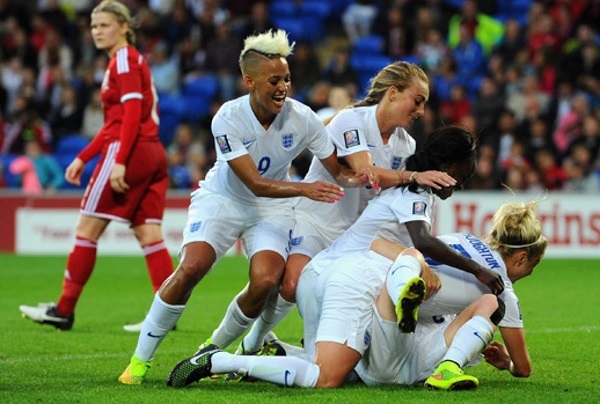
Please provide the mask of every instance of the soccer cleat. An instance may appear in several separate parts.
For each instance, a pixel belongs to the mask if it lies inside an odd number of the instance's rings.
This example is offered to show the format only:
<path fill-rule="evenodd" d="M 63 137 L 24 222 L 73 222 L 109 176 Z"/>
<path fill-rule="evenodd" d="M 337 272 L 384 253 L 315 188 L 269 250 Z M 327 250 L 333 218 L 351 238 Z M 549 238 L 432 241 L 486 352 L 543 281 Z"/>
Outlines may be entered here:
<path fill-rule="evenodd" d="M 275 333 L 271 331 L 269 331 L 263 340 L 263 346 L 256 351 L 247 351 L 244 346 L 244 341 L 242 340 L 234 353 L 236 355 L 269 355 L 268 351 L 279 348 L 281 350 L 275 352 L 269 356 L 285 356 L 285 351 L 281 345 L 277 343 L 275 347 L 275 343 L 279 340 L 278 339 Z M 229 373 L 225 375 L 225 380 L 230 381 L 245 381 L 252 382 L 257 380 L 246 375 L 242 375 L 235 373 Z M 280 351 L 283 350 L 283 353 Z"/>
<path fill-rule="evenodd" d="M 192 356 L 179 362 L 170 373 L 167 382 L 167 386 L 177 388 L 186 386 L 203 378 L 212 376 L 211 369 L 211 359 L 214 354 L 221 351 L 216 345 L 210 344 L 199 351 Z"/>
<path fill-rule="evenodd" d="M 416 327 L 418 315 L 418 311 L 419 305 L 424 301 L 426 287 L 423 279 L 419 277 L 415 277 L 406 283 L 398 299 L 396 306 L 397 323 L 399 328 L 402 333 L 413 333 Z"/>
<path fill-rule="evenodd" d="M 451 361 L 445 361 L 440 364 L 436 370 L 425 382 L 425 386 L 430 390 L 472 390 L 477 388 L 478 384 L 478 380 L 473 376 L 464 374 L 464 371 L 455 363 Z"/>
<path fill-rule="evenodd" d="M 59 313 L 55 303 L 39 303 L 38 306 L 31 306 L 21 305 L 19 308 L 23 317 L 26 317 L 38 323 L 54 326 L 58 330 L 66 331 L 71 330 L 74 322 L 74 313 L 72 313 L 68 316 L 63 316 Z"/>
<path fill-rule="evenodd" d="M 257 354 L 259 356 L 286 356 L 287 354 L 284 347 L 277 340 L 273 340 L 265 343 L 261 349 Z"/>
<path fill-rule="evenodd" d="M 151 366 L 151 361 L 143 361 L 137 358 L 137 356 L 133 355 L 129 365 L 118 379 L 121 383 L 125 384 L 134 385 L 138 385 L 142 383 L 145 378 L 147 372 Z"/>

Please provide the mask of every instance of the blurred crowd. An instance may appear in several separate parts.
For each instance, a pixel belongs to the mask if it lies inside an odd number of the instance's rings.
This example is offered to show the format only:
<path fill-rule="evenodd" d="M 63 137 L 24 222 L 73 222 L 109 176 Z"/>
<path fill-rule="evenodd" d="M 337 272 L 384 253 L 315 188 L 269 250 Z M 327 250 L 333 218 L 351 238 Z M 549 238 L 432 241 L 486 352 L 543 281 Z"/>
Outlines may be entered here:
<path fill-rule="evenodd" d="M 478 190 L 509 189 L 526 191 L 563 190 L 579 192 L 600 192 L 600 0 L 332 0 L 322 37 L 298 38 L 294 53 L 289 59 L 292 76 L 292 97 L 299 99 L 324 118 L 363 95 L 368 83 L 356 62 L 360 46 L 379 47 L 368 51 L 395 60 L 407 60 L 421 65 L 430 77 L 431 93 L 424 117 L 407 129 L 420 143 L 426 134 L 441 125 L 455 123 L 469 126 L 479 137 L 479 163 L 476 175 L 467 186 Z M 89 28 L 89 14 L 97 0 L 0 0 L 0 172 L 0 187 L 17 186 L 33 194 L 65 188 L 60 172 L 74 155 L 59 155 L 66 138 L 92 138 L 103 122 L 100 88 L 108 58 L 94 47 Z M 237 62 L 245 36 L 277 26 L 279 6 L 328 0 L 123 0 L 137 18 L 137 46 L 149 62 L 160 99 L 177 99 L 188 82 L 209 76 L 219 85 L 206 115 L 177 119 L 161 137 L 169 156 L 171 188 L 193 190 L 216 159 L 210 128 L 211 115 L 223 102 L 244 94 Z M 301 179 L 307 169 L 311 156 L 301 156 L 294 164 L 294 178 Z"/>

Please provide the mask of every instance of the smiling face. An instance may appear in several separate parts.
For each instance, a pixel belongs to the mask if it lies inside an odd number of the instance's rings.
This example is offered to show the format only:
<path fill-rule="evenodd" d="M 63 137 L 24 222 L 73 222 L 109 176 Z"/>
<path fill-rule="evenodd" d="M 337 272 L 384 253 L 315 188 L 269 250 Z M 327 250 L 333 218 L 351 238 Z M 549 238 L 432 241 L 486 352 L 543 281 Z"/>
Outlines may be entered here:
<path fill-rule="evenodd" d="M 254 70 L 244 75 L 244 81 L 250 92 L 250 103 L 253 111 L 260 122 L 264 125 L 270 124 L 283 109 L 291 81 L 291 76 L 287 61 L 282 57 L 273 59 L 269 59 L 265 57 Z"/>
<path fill-rule="evenodd" d="M 396 87 L 390 88 L 391 91 L 397 94 L 397 96 L 392 98 L 392 102 L 394 113 L 398 120 L 398 126 L 407 127 L 414 121 L 423 116 L 424 112 L 425 104 L 429 98 L 429 86 L 421 80 L 415 79 L 412 85 L 408 87 L 403 91 L 399 91 Z"/>
<path fill-rule="evenodd" d="M 128 28 L 128 24 L 120 24 L 114 14 L 109 12 L 96 12 L 91 14 L 91 23 L 90 25 L 93 39 L 96 47 L 105 51 L 111 55 L 120 48 L 127 45 L 127 40 L 126 35 Z"/>

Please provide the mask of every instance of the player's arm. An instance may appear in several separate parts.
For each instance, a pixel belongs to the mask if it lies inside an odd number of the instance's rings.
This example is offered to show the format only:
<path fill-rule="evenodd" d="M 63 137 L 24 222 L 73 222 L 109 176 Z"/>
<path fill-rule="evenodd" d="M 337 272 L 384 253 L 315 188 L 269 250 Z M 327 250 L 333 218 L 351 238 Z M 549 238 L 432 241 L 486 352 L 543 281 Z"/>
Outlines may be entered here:
<path fill-rule="evenodd" d="M 500 331 L 504 341 L 505 345 L 495 340 L 483 351 L 486 361 L 500 370 L 508 370 L 514 377 L 529 377 L 532 370 L 531 360 L 526 345 L 524 332 L 523 328 L 518 328 L 500 327 Z"/>
<path fill-rule="evenodd" d="M 344 158 L 351 169 L 355 172 L 360 172 L 368 167 L 377 177 L 379 186 L 384 189 L 401 185 L 406 185 L 414 181 L 422 187 L 427 186 L 439 189 L 455 185 L 456 181 L 446 173 L 438 171 L 429 171 L 421 172 L 402 170 L 396 170 L 375 166 L 373 166 L 372 157 L 369 151 L 364 150 L 344 156 Z"/>
<path fill-rule="evenodd" d="M 371 186 L 375 189 L 379 188 L 377 176 L 372 172 L 372 165 L 365 165 L 360 171 L 355 171 L 348 167 L 340 163 L 337 157 L 337 153 L 335 151 L 329 156 L 320 160 L 324 166 L 335 179 L 337 183 L 343 186 L 354 187 Z"/>
<path fill-rule="evenodd" d="M 479 264 L 475 261 L 464 256 L 431 234 L 431 227 L 428 222 L 421 220 L 406 222 L 405 224 L 414 246 L 426 256 L 436 261 L 456 268 L 472 274 L 480 281 L 487 286 L 496 295 L 500 294 L 504 289 L 504 284 L 500 275 L 496 272 Z"/>
<path fill-rule="evenodd" d="M 318 181 L 313 183 L 293 182 L 278 181 L 262 177 L 259 172 L 252 158 L 247 154 L 241 156 L 228 161 L 229 166 L 242 182 L 252 191 L 254 195 L 261 197 L 282 198 L 303 196 L 316 201 L 332 203 L 340 199 L 343 195 L 343 188 L 338 185 L 322 181 Z"/>

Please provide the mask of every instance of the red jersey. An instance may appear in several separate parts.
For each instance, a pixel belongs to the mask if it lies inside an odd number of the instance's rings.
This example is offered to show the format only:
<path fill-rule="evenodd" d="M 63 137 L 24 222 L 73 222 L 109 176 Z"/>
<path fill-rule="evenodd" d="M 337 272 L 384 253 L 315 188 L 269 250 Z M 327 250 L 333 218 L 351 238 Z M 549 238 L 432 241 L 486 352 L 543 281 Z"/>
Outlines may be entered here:
<path fill-rule="evenodd" d="M 149 67 L 139 51 L 130 45 L 118 50 L 110 59 L 101 87 L 101 97 L 104 109 L 104 124 L 98 134 L 104 141 L 104 146 L 115 141 L 120 141 L 121 146 L 117 156 L 117 162 L 126 161 L 130 155 L 132 146 L 135 142 L 135 137 L 139 140 L 156 140 L 158 136 L 158 99 Z M 121 131 L 124 112 L 124 103 L 133 99 L 141 99 L 141 119 L 137 130 L 129 131 Z M 133 137 L 133 139 L 125 139 L 125 137 Z"/>

